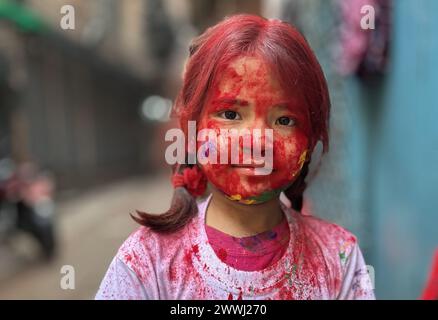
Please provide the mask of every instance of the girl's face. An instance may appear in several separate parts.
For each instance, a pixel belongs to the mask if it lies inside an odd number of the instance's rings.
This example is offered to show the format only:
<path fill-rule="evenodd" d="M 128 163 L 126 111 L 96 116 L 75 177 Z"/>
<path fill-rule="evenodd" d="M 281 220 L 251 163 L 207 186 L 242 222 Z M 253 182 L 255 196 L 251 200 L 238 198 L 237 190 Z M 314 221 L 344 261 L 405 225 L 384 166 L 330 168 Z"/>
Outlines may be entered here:
<path fill-rule="evenodd" d="M 269 154 L 264 145 L 264 135 L 265 129 L 272 129 L 273 139 L 271 146 L 273 155 L 272 172 L 268 175 L 259 175 L 255 173 L 256 164 L 242 165 L 232 164 L 229 157 L 227 164 L 220 164 L 218 155 L 218 164 L 209 163 L 201 166 L 209 181 L 229 198 L 247 204 L 261 203 L 271 199 L 276 196 L 293 182 L 298 175 L 307 157 L 308 141 L 310 126 L 309 117 L 304 100 L 295 92 L 284 92 L 277 81 L 273 76 L 267 64 L 257 57 L 242 57 L 235 60 L 220 72 L 221 77 L 216 83 L 207 97 L 206 102 L 199 119 L 198 130 L 206 128 L 215 130 L 218 136 L 221 129 L 235 129 L 240 130 L 249 129 L 252 139 L 253 129 L 261 129 L 261 137 L 262 153 Z M 243 147 L 242 139 L 240 139 L 239 152 L 240 163 L 242 163 Z M 224 139 L 228 139 L 228 146 L 232 145 L 229 137 L 219 137 L 219 143 L 223 143 Z M 198 148 L 204 143 L 198 142 Z M 229 146 L 228 157 L 231 154 Z"/>

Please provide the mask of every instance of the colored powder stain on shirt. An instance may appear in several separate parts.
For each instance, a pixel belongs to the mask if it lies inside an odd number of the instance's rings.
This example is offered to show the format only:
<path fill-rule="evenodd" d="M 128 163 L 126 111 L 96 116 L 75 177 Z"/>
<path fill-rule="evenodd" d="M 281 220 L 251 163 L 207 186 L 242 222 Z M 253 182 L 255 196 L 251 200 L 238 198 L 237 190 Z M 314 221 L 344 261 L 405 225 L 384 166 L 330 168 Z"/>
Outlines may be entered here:
<path fill-rule="evenodd" d="M 277 262 L 282 256 L 288 247 L 290 233 L 287 219 L 283 219 L 281 223 L 276 226 L 272 229 L 252 236 L 242 237 L 234 237 L 205 224 L 205 227 L 209 242 L 219 259 L 225 263 L 236 269 L 246 271 L 251 271 L 262 270 Z"/>
<path fill-rule="evenodd" d="M 171 265 L 169 268 L 169 280 L 174 281 L 176 278 L 176 271 Z"/>
<path fill-rule="evenodd" d="M 240 291 L 238 296 L 237 299 L 238 300 L 243 300 L 243 295 L 242 291 Z M 232 292 L 231 294 L 230 292 L 227 299 L 230 300 L 234 300 Z"/>
<path fill-rule="evenodd" d="M 131 261 L 132 260 L 132 256 L 129 254 L 125 254 L 125 258 L 127 261 Z"/>
<path fill-rule="evenodd" d="M 220 259 L 224 262 L 225 262 L 227 257 L 227 253 L 225 249 L 221 248 L 220 247 L 216 253 Z"/>
<path fill-rule="evenodd" d="M 111 263 L 96 295 L 96 299 L 165 299 L 169 300 L 194 299 L 294 299 L 374 299 L 374 295 L 363 257 L 356 241 L 351 241 L 353 235 L 341 227 L 314 217 L 304 216 L 284 206 L 282 208 L 288 220 L 289 240 L 286 245 L 278 241 L 282 236 L 282 230 L 273 229 L 277 236 L 272 240 L 263 241 L 254 253 L 228 236 L 222 241 L 216 241 L 206 234 L 208 228 L 205 224 L 205 213 L 210 197 L 198 203 L 198 215 L 188 223 L 186 227 L 170 234 L 157 233 L 145 227 L 141 227 L 126 240 Z M 280 246 L 288 249 L 277 257 L 271 254 L 279 251 Z M 342 263 L 339 257 L 339 252 L 344 252 L 347 263 Z M 226 252 L 225 263 L 218 256 Z M 237 269 L 260 270 L 252 272 L 243 272 Z M 220 247 L 224 252 L 218 254 Z M 239 265 L 244 260 L 245 266 Z"/>

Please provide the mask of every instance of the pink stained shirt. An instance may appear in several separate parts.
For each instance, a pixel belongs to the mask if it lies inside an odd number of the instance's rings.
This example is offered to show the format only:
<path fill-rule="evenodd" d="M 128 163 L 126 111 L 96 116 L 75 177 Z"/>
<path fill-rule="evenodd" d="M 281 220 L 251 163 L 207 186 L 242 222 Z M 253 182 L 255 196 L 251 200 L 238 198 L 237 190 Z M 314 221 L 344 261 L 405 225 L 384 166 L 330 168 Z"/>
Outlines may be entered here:
<path fill-rule="evenodd" d="M 276 226 L 271 230 L 251 236 L 243 237 L 234 237 L 208 225 L 205 226 L 209 242 L 216 254 L 223 262 L 238 270 L 251 271 L 262 270 L 277 262 L 282 256 L 286 250 L 289 242 L 289 237 L 290 233 L 288 224 L 288 220 L 284 218 L 281 223 Z"/>
<path fill-rule="evenodd" d="M 95 298 L 100 299 L 239 299 L 247 300 L 274 299 L 282 300 L 289 299 L 374 299 L 372 284 L 363 258 L 355 237 L 350 233 L 341 227 L 312 216 L 304 216 L 281 203 L 289 227 L 289 240 L 286 250 L 278 260 L 261 270 L 250 271 L 240 270 L 221 260 L 210 243 L 205 226 L 205 215 L 211 196 L 198 201 L 198 213 L 188 224 L 178 231 L 170 234 L 160 234 L 146 227 L 141 227 L 127 238 L 118 251 L 111 263 L 103 279 Z"/>

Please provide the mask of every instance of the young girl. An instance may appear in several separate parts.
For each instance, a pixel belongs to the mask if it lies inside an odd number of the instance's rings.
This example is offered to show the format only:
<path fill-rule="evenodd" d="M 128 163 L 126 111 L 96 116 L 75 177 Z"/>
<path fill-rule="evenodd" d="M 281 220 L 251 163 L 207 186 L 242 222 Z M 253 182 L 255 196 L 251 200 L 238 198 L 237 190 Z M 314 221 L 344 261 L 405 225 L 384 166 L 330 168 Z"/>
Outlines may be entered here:
<path fill-rule="evenodd" d="M 192 43 L 184 74 L 184 82 L 174 107 L 187 138 L 188 121 L 196 121 L 198 131 L 207 128 L 219 133 L 222 129 L 272 129 L 273 170 L 267 175 L 256 174 L 259 163 L 211 163 L 176 166 L 172 180 L 175 190 L 169 211 L 161 215 L 153 215 L 138 211 L 134 219 L 143 225 L 126 240 L 111 263 L 97 294 L 96 299 L 373 299 L 374 295 L 363 258 L 355 237 L 345 229 L 317 218 L 300 213 L 308 168 L 315 145 L 321 141 L 325 151 L 328 147 L 328 124 L 330 104 L 326 82 L 319 63 L 303 36 L 289 24 L 250 15 L 237 15 L 226 19 L 208 30 Z M 261 139 L 262 153 L 268 153 L 266 139 Z M 280 200 L 280 195 L 291 204 L 291 208 Z M 239 160 L 244 152 L 240 143 Z M 186 152 L 186 159 L 194 155 Z"/>

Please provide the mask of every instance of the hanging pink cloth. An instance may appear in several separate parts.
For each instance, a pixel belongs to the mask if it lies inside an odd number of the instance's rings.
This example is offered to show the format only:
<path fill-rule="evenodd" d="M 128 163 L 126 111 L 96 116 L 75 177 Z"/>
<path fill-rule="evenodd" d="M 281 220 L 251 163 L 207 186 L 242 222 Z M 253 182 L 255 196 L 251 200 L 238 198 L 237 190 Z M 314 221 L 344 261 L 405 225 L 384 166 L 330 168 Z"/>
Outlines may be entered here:
<path fill-rule="evenodd" d="M 384 74 L 387 64 L 390 38 L 391 0 L 338 0 L 340 11 L 340 46 L 338 54 L 338 71 L 343 75 L 349 75 L 356 74 L 364 78 L 374 75 Z M 368 11 L 361 11 L 366 6 L 370 6 L 374 8 L 375 18 L 375 29 L 363 29 L 361 23 Z"/>

